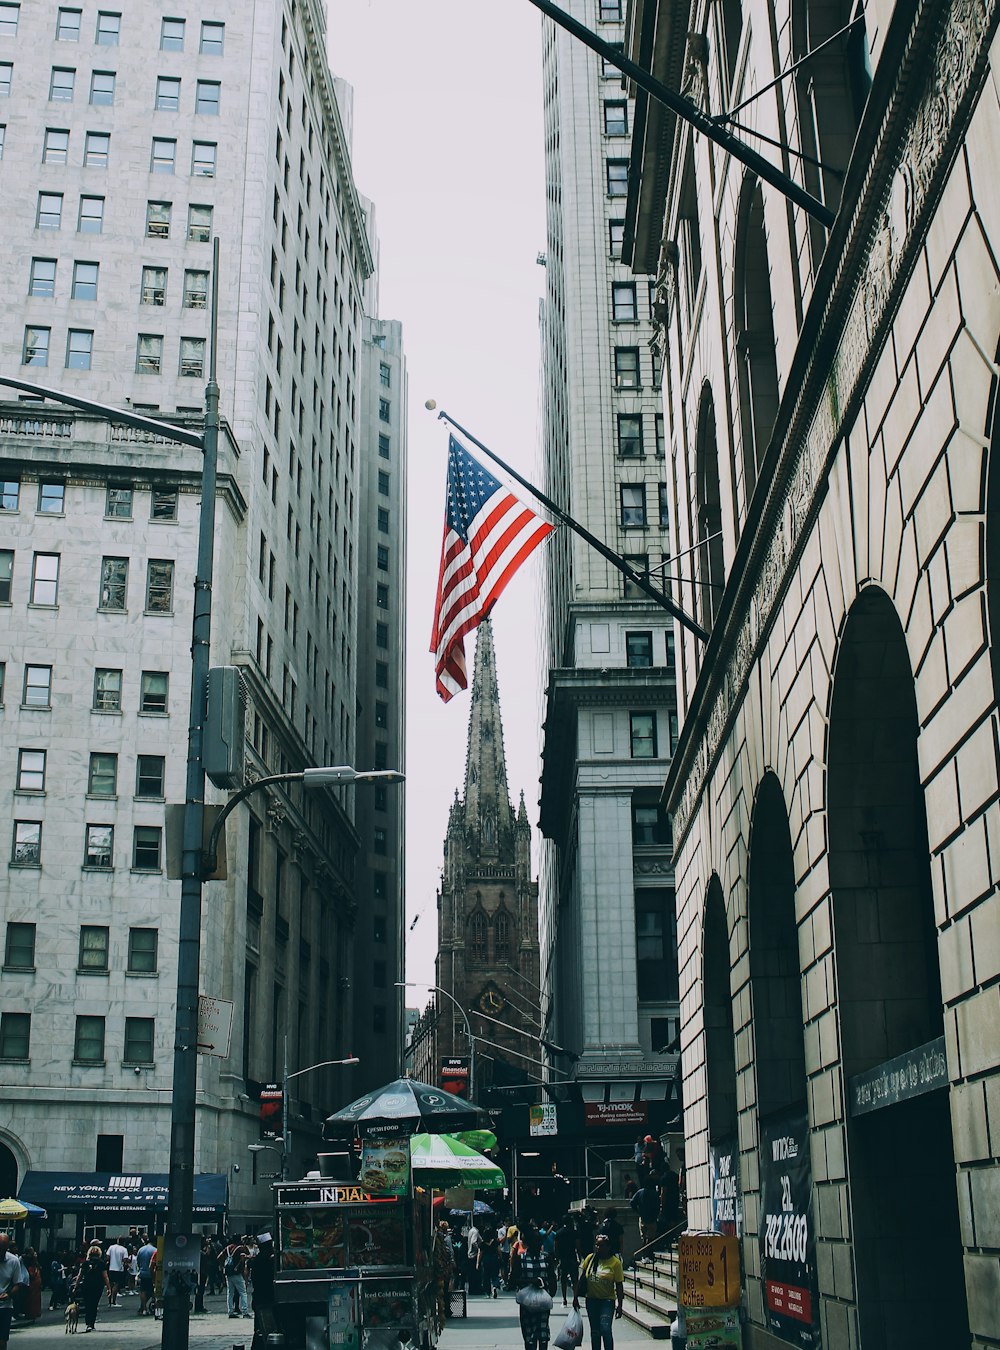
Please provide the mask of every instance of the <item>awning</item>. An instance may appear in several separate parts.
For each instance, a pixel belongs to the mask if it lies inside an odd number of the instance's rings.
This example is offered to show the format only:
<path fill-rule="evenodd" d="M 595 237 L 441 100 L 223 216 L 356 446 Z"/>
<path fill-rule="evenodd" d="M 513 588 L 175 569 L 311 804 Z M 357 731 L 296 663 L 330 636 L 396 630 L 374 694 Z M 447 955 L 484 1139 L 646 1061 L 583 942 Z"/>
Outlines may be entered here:
<path fill-rule="evenodd" d="M 17 1197 L 55 1212 L 125 1215 L 167 1211 L 169 1193 L 168 1174 L 121 1174 L 43 1171 L 27 1171 Z M 194 1213 L 213 1216 L 223 1212 L 227 1204 L 227 1178 L 225 1174 L 198 1174 L 194 1180 Z"/>

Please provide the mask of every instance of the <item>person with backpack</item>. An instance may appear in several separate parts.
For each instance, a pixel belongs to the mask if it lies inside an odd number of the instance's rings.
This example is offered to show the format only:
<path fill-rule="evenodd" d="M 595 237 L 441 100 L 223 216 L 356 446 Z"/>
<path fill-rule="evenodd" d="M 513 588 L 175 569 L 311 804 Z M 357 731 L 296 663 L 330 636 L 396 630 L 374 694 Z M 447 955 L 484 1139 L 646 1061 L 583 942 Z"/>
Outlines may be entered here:
<path fill-rule="evenodd" d="M 245 1244 L 236 1235 L 231 1235 L 218 1258 L 226 1280 L 227 1290 L 227 1310 L 230 1318 L 251 1317 L 246 1285 L 246 1274 L 249 1252 Z"/>
<path fill-rule="evenodd" d="M 651 1173 L 646 1179 L 642 1187 L 635 1193 L 630 1201 L 630 1208 L 638 1214 L 641 1246 L 645 1246 L 658 1236 L 657 1218 L 660 1212 L 661 1200 L 659 1191 L 660 1183 L 659 1173 Z"/>

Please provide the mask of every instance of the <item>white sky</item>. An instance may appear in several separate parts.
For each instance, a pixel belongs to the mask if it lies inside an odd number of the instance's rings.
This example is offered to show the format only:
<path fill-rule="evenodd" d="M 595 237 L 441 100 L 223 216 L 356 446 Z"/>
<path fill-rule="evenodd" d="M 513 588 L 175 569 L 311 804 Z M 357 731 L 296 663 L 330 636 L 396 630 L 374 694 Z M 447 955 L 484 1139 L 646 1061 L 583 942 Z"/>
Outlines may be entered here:
<path fill-rule="evenodd" d="M 354 86 L 354 171 L 359 190 L 374 201 L 381 248 L 380 317 L 402 321 L 409 376 L 409 482 L 407 720 L 407 922 L 420 915 L 407 946 L 407 979 L 432 980 L 437 931 L 435 899 L 450 800 L 463 781 L 469 700 L 467 692 L 442 705 L 434 692 L 433 662 L 428 649 L 443 522 L 447 429 L 423 404 L 430 397 L 503 458 L 535 482 L 538 394 L 538 302 L 545 280 L 535 256 L 546 248 L 539 14 L 527 0 L 327 0 L 330 67 Z M 511 583 L 493 614 L 509 780 L 514 806 L 523 788 L 532 825 L 537 821 L 538 725 L 536 670 L 539 551 Z M 470 636 L 465 645 L 470 674 L 475 641 Z M 423 1005 L 422 992 L 410 990 L 406 1002 Z"/>

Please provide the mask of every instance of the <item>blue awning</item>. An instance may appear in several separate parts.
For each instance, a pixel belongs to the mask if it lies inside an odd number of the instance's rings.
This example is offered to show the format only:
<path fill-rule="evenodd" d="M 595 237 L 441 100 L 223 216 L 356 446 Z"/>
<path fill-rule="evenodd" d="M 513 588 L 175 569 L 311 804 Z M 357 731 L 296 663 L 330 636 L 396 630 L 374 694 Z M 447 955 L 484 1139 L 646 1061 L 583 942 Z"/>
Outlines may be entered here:
<path fill-rule="evenodd" d="M 30 1202 L 54 1212 L 124 1215 L 166 1211 L 169 1197 L 168 1174 L 119 1174 L 45 1171 L 27 1171 L 17 1197 L 24 1203 Z M 194 1180 L 194 1213 L 204 1215 L 219 1215 L 227 1208 L 228 1182 L 225 1174 L 198 1174 Z"/>

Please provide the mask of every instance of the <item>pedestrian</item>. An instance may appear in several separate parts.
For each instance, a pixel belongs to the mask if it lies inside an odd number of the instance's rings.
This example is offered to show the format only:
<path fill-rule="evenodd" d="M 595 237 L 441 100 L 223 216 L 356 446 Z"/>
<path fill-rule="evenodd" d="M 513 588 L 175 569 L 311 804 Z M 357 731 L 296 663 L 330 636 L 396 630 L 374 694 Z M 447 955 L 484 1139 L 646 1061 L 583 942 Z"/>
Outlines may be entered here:
<path fill-rule="evenodd" d="M 11 1327 L 13 1310 L 12 1295 L 20 1280 L 21 1269 L 19 1257 L 9 1249 L 10 1240 L 7 1234 L 0 1233 L 0 1350 L 7 1350 Z"/>
<path fill-rule="evenodd" d="M 118 1299 L 125 1288 L 127 1276 L 127 1265 L 129 1261 L 129 1254 L 122 1238 L 117 1238 L 108 1248 L 107 1253 L 109 1280 L 110 1284 L 109 1301 L 109 1306 L 118 1306 Z"/>
<path fill-rule="evenodd" d="M 61 1259 L 57 1256 L 51 1261 L 49 1278 L 50 1288 L 50 1299 L 49 1310 L 57 1310 L 63 1306 L 66 1301 L 67 1287 L 67 1270 Z"/>
<path fill-rule="evenodd" d="M 254 1350 L 262 1350 L 267 1345 L 269 1335 L 277 1331 L 274 1309 L 274 1281 L 275 1267 L 272 1235 L 268 1230 L 257 1235 L 257 1251 L 250 1263 L 250 1273 L 253 1291 L 253 1312 L 255 1323 L 253 1341 Z"/>
<path fill-rule="evenodd" d="M 573 1308 L 579 1309 L 579 1294 L 583 1293 L 591 1334 L 591 1350 L 613 1350 L 613 1319 L 622 1317 L 623 1312 L 624 1274 L 620 1258 L 611 1251 L 610 1240 L 606 1233 L 598 1233 L 595 1239 L 594 1251 L 582 1264 L 578 1289 L 573 1301 Z"/>
<path fill-rule="evenodd" d="M 28 1276 L 24 1309 L 25 1321 L 34 1322 L 40 1320 L 42 1308 L 42 1275 L 41 1268 L 36 1250 L 32 1247 L 27 1247 L 24 1252 L 22 1259 L 23 1264 Z"/>
<path fill-rule="evenodd" d="M 246 1286 L 246 1275 L 249 1253 L 245 1243 L 232 1234 L 219 1256 L 222 1271 L 226 1279 L 227 1291 L 227 1310 L 230 1318 L 251 1317 Z"/>
<path fill-rule="evenodd" d="M 537 1290 L 545 1298 L 529 1303 L 519 1303 L 520 1324 L 525 1350 L 545 1350 L 549 1341 L 549 1318 L 553 1302 L 546 1289 L 553 1275 L 553 1261 L 542 1245 L 542 1239 L 538 1229 L 531 1225 L 526 1230 L 522 1228 L 522 1249 L 512 1257 L 511 1281 L 519 1291 Z"/>
<path fill-rule="evenodd" d="M 92 1332 L 95 1328 L 97 1313 L 102 1296 L 106 1291 L 110 1297 L 111 1286 L 108 1274 L 108 1263 L 99 1244 L 94 1242 L 88 1249 L 77 1276 L 74 1291 L 83 1306 L 86 1332 Z"/>
<path fill-rule="evenodd" d="M 436 1326 L 439 1333 L 443 1330 L 445 1320 L 450 1314 L 450 1284 L 453 1267 L 453 1256 L 450 1242 L 447 1237 L 448 1226 L 446 1221 L 440 1221 L 434 1233 L 431 1255 L 434 1285 Z"/>
<path fill-rule="evenodd" d="M 663 1149 L 659 1140 L 650 1135 L 646 1135 L 643 1142 L 643 1161 L 649 1171 L 662 1170 L 665 1160 Z"/>
<path fill-rule="evenodd" d="M 658 1191 L 659 1199 L 659 1207 L 657 1217 L 658 1235 L 665 1235 L 678 1224 L 680 1211 L 680 1190 L 678 1177 L 665 1159 L 662 1167 Z"/>
<path fill-rule="evenodd" d="M 554 1233 L 555 1252 L 562 1292 L 563 1306 L 567 1306 L 567 1294 L 575 1290 L 578 1274 L 577 1234 L 571 1215 L 567 1213 Z"/>
<path fill-rule="evenodd" d="M 630 1173 L 625 1173 L 623 1179 L 624 1183 L 623 1188 L 624 1197 L 630 1201 L 639 1188 L 637 1183 Z"/>
<path fill-rule="evenodd" d="M 618 1221 L 618 1209 L 609 1209 L 602 1220 L 597 1232 L 605 1234 L 611 1244 L 611 1249 L 615 1256 L 622 1256 L 622 1239 L 625 1235 L 625 1230 Z"/>
<path fill-rule="evenodd" d="M 497 1298 L 500 1284 L 500 1263 L 498 1238 L 496 1233 L 486 1230 L 481 1233 L 477 1247 L 477 1266 L 480 1276 L 483 1291 L 488 1297 Z"/>
<path fill-rule="evenodd" d="M 592 1253 L 594 1246 L 594 1238 L 596 1230 L 596 1214 L 591 1207 L 585 1207 L 576 1213 L 577 1247 L 578 1255 L 582 1258 Z"/>
<path fill-rule="evenodd" d="M 630 1201 L 630 1208 L 638 1215 L 640 1234 L 640 1244 L 644 1247 L 655 1241 L 658 1234 L 658 1226 L 657 1221 L 660 1210 L 660 1178 L 658 1173 L 651 1173 L 647 1177 L 641 1189 L 637 1191 Z"/>
<path fill-rule="evenodd" d="M 149 1241 L 148 1235 L 145 1241 L 136 1254 L 135 1261 L 137 1284 L 140 1296 L 140 1306 L 136 1315 L 143 1316 L 154 1310 L 148 1305 L 154 1291 L 153 1264 L 158 1249 Z"/>

